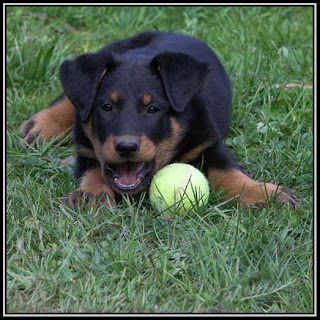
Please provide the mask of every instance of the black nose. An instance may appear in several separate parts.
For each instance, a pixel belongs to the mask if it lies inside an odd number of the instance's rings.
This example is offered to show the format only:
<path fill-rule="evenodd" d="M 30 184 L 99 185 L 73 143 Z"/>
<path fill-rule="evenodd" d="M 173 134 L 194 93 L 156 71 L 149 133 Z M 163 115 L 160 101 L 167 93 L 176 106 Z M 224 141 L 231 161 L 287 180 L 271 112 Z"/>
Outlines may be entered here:
<path fill-rule="evenodd" d="M 119 138 L 115 140 L 115 149 L 118 154 L 123 157 L 129 158 L 134 156 L 139 150 L 139 142 L 138 138 L 134 137 L 126 137 L 122 138 Z"/>

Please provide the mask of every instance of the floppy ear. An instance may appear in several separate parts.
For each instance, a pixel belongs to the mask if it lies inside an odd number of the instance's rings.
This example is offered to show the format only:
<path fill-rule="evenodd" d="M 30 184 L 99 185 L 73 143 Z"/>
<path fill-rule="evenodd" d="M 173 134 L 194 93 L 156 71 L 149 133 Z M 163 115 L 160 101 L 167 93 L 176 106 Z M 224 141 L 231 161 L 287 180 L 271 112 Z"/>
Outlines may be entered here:
<path fill-rule="evenodd" d="M 78 57 L 72 61 L 65 61 L 60 68 L 60 80 L 65 93 L 70 100 L 80 112 L 81 120 L 85 121 L 91 112 L 93 103 L 99 83 L 107 68 L 115 64 L 114 60 L 111 54 L 92 53 L 90 54 L 85 54 Z"/>
<path fill-rule="evenodd" d="M 180 53 L 168 52 L 163 52 L 155 57 L 152 61 L 152 68 L 156 68 L 158 69 L 170 104 L 173 109 L 178 112 L 182 112 L 192 97 L 204 87 L 207 76 L 211 68 L 209 64 L 205 62 L 200 62 L 188 55 Z"/>

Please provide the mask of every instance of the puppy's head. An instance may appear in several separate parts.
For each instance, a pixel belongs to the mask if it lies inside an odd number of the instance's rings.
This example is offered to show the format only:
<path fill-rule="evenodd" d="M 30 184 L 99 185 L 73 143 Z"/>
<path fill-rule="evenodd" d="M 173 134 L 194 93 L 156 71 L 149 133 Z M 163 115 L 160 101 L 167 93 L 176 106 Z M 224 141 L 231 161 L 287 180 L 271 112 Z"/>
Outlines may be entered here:
<path fill-rule="evenodd" d="M 207 64 L 199 62 L 186 54 L 164 52 L 151 59 L 144 56 L 127 55 L 114 57 L 109 53 L 102 51 L 97 53 L 82 55 L 75 60 L 65 62 L 60 68 L 60 78 L 64 91 L 79 113 L 84 131 L 94 147 L 94 152 L 103 169 L 106 181 L 115 191 L 120 193 L 137 194 L 147 187 L 154 173 L 172 160 L 179 150 L 178 146 L 187 127 L 186 118 L 181 115 L 188 105 L 193 96 L 200 91 L 205 81 L 209 69 Z"/>

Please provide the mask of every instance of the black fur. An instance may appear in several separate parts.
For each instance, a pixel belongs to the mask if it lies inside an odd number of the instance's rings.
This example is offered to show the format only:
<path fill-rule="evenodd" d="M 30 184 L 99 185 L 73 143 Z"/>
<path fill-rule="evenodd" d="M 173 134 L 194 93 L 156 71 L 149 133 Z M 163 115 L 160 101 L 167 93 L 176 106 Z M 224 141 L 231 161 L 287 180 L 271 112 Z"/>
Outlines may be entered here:
<path fill-rule="evenodd" d="M 84 177 L 75 195 L 83 193 L 90 195 L 89 199 L 96 197 L 100 194 L 106 194 L 113 205 L 115 198 L 124 193 L 135 195 L 146 189 L 157 170 L 172 162 L 187 162 L 201 167 L 208 176 L 211 186 L 219 176 L 218 184 L 226 190 L 231 190 L 227 197 L 239 195 L 245 186 L 246 190 L 241 201 L 251 204 L 265 201 L 265 194 L 259 183 L 246 176 L 233 155 L 225 147 L 222 142 L 227 133 L 231 107 L 231 88 L 229 79 L 221 63 L 215 54 L 206 44 L 192 37 L 172 33 L 154 32 L 147 32 L 111 44 L 94 53 L 83 54 L 72 61 L 65 61 L 60 68 L 60 78 L 64 93 L 49 106 L 56 109 L 55 118 L 64 120 L 63 106 L 69 107 L 68 117 L 75 110 L 73 125 L 73 137 L 77 152 L 77 161 L 75 171 L 76 178 Z M 34 135 L 41 131 L 41 123 L 33 119 L 49 119 L 48 113 L 40 113 L 21 126 L 21 134 L 24 140 L 34 139 Z M 297 199 L 283 187 L 283 194 L 278 198 L 293 207 L 297 204 Z M 271 195 L 277 186 L 268 183 L 267 195 Z M 52 132 L 58 131 L 69 122 L 62 121 Z M 77 196 L 71 195 L 69 202 L 73 203 Z"/>
<path fill-rule="evenodd" d="M 231 91 L 228 77 L 217 57 L 207 45 L 191 37 L 169 33 L 151 32 L 138 35 L 128 39 L 116 42 L 93 54 L 82 55 L 74 60 L 63 63 L 60 70 L 61 82 L 65 93 L 77 109 L 74 131 L 75 143 L 92 149 L 92 144 L 82 128 L 82 124 L 92 115 L 92 127 L 101 145 L 111 133 L 115 136 L 132 135 L 136 136 L 144 134 L 156 145 L 168 137 L 171 131 L 169 117 L 173 115 L 182 128 L 180 144 L 172 155 L 170 161 L 178 160 L 185 153 L 207 141 L 213 141 L 212 146 L 205 151 L 204 168 L 215 167 L 220 169 L 239 168 L 235 159 L 221 143 L 226 134 L 231 105 Z M 149 114 L 141 99 L 143 94 L 151 94 L 152 104 L 158 109 L 157 113 Z M 76 176 L 80 177 L 92 163 L 87 160 L 83 166 L 84 157 L 80 156 L 76 169 Z M 111 91 L 116 91 L 120 100 L 116 104 L 110 100 Z M 112 104 L 113 112 L 107 112 L 101 107 L 107 104 Z M 202 161 L 202 153 L 192 164 Z M 107 73 L 99 80 L 104 69 Z"/>

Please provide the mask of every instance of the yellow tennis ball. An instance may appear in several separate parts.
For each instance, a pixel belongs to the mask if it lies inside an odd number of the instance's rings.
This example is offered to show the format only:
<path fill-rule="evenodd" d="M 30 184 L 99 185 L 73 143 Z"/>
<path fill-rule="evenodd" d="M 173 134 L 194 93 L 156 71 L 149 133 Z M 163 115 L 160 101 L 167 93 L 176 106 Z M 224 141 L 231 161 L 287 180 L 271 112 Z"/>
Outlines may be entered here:
<path fill-rule="evenodd" d="M 174 163 L 164 167 L 156 173 L 151 182 L 149 193 L 151 205 L 158 211 L 172 214 L 177 213 L 181 214 L 182 213 L 195 212 L 200 208 L 205 207 L 208 203 L 210 191 L 208 182 L 205 176 L 198 169 L 188 164 L 178 163 Z"/>

